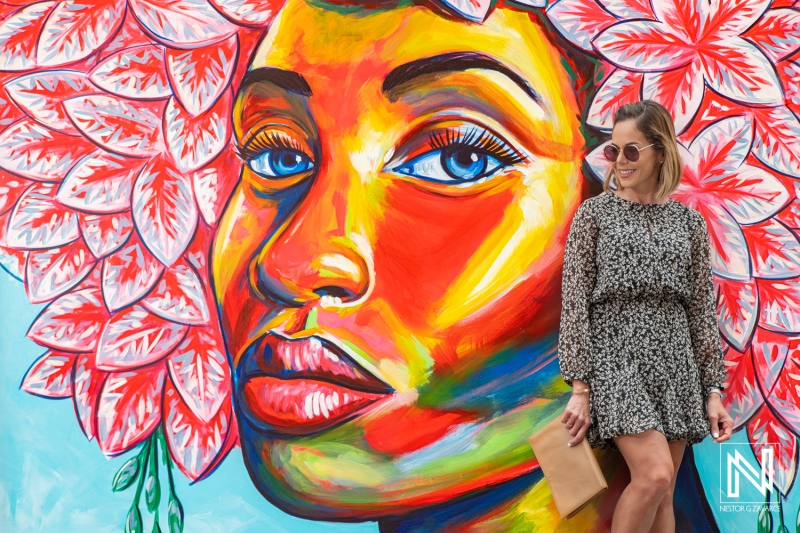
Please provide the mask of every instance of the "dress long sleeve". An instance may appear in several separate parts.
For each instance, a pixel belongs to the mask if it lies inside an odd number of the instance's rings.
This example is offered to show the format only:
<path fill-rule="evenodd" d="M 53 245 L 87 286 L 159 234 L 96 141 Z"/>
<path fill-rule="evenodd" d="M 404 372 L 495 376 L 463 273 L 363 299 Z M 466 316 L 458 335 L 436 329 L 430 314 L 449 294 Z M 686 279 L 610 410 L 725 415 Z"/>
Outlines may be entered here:
<path fill-rule="evenodd" d="M 578 208 L 571 224 L 566 243 L 563 267 L 562 288 L 562 306 L 559 335 L 558 352 L 560 371 L 563 379 L 571 386 L 573 378 L 589 383 L 590 364 L 589 355 L 591 349 L 589 324 L 590 314 L 590 299 L 595 286 L 596 276 L 596 246 L 598 231 L 593 219 L 591 210 L 585 201 Z"/>
<path fill-rule="evenodd" d="M 724 360 L 719 331 L 710 259 L 711 252 L 706 220 L 701 216 L 694 234 L 691 251 L 692 293 L 687 308 L 687 314 L 693 348 L 706 397 L 713 386 L 722 390 L 725 377 Z"/>

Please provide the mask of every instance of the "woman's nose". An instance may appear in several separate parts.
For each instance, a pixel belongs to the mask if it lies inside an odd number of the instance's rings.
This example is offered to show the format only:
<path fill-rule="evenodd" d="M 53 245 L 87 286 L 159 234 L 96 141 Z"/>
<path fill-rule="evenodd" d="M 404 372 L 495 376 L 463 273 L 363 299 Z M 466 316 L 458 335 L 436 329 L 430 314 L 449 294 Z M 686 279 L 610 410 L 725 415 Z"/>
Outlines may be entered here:
<path fill-rule="evenodd" d="M 311 301 L 330 297 L 337 303 L 346 303 L 358 300 L 367 293 L 370 282 L 369 256 L 371 252 L 365 249 L 366 239 L 355 230 L 348 227 L 347 205 L 323 198 L 312 199 L 309 195 L 288 223 L 277 231 L 264 246 L 256 261 L 254 275 L 257 292 L 270 301 L 288 306 L 301 306 Z"/>

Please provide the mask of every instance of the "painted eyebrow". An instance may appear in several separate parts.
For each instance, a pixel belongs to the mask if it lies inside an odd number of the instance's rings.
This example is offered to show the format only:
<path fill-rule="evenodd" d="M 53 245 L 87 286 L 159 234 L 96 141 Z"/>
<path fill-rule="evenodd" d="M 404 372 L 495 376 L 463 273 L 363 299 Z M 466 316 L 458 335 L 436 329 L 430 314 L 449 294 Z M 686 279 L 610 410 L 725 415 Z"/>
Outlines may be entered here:
<path fill-rule="evenodd" d="M 311 88 L 303 76 L 296 72 L 270 67 L 262 67 L 247 72 L 241 82 L 239 91 L 241 92 L 249 86 L 258 83 L 267 82 L 277 86 L 289 92 L 299 94 L 307 97 L 312 95 Z"/>
<path fill-rule="evenodd" d="M 396 88 L 417 78 L 429 74 L 455 72 L 473 69 L 493 70 L 504 75 L 517 85 L 537 103 L 542 104 L 542 98 L 524 78 L 497 60 L 486 55 L 477 53 L 457 52 L 429 57 L 411 61 L 392 70 L 384 80 L 381 90 L 393 101 L 397 100 L 397 96 L 393 97 L 391 94 Z"/>

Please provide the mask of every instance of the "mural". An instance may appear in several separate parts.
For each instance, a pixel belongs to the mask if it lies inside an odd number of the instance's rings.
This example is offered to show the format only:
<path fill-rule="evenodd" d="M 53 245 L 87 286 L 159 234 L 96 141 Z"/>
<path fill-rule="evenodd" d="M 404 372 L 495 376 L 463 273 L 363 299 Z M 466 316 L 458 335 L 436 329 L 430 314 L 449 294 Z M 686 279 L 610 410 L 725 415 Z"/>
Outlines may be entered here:
<path fill-rule="evenodd" d="M 176 478 L 203 482 L 187 491 L 214 491 L 215 470 L 238 448 L 263 506 L 306 519 L 349 523 L 376 522 L 381 531 L 606 531 L 628 472 L 619 453 L 596 450 L 610 489 L 571 521 L 560 521 L 526 437 L 564 411 L 570 389 L 560 378 L 556 356 L 563 249 L 572 216 L 583 199 L 599 192 L 613 112 L 624 103 L 650 97 L 666 105 L 675 118 L 687 171 L 673 198 L 701 212 L 709 224 L 720 329 L 728 372 L 723 404 L 735 419 L 735 435 L 756 465 L 768 444 L 775 453 L 774 488 L 757 496 L 769 506 L 732 510 L 717 505 L 722 462 L 684 460 L 676 497 L 678 531 L 788 532 L 798 522 L 799 502 L 793 495 L 800 429 L 800 2 L 781 0 L 475 0 L 339 2 L 316 0 L 107 0 L 97 2 L 0 0 L 0 264 L 22 283 L 29 302 L 43 306 L 26 335 L 44 351 L 18 379 L 27 394 L 71 400 L 80 429 L 118 469 L 108 488 L 131 496 L 127 512 L 117 509 L 119 529 L 183 532 L 186 516 L 202 511 L 182 505 Z M 7 422 L 2 432 L 24 453 Z M 7 527 L 21 530 L 12 510 Z M 309 531 L 330 526 L 309 522 Z"/>

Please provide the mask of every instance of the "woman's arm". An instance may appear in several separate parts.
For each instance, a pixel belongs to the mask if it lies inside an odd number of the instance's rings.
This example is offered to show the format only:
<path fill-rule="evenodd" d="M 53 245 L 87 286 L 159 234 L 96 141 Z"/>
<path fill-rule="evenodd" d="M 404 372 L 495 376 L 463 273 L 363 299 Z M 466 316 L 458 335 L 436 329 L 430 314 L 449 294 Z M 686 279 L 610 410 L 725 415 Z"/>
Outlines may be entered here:
<path fill-rule="evenodd" d="M 596 278 L 596 266 L 595 262 L 597 230 L 589 207 L 585 201 L 579 207 L 572 221 L 565 248 L 562 284 L 562 307 L 560 323 L 558 354 L 562 378 L 571 386 L 575 385 L 574 380 L 589 384 L 589 354 L 590 350 L 589 311 L 590 301 Z"/>
<path fill-rule="evenodd" d="M 695 357 L 700 371 L 706 398 L 712 388 L 724 389 L 723 384 L 726 375 L 718 324 L 710 258 L 711 252 L 706 221 L 699 215 L 699 221 L 694 234 L 691 251 L 692 293 L 687 309 L 688 320 Z"/>

